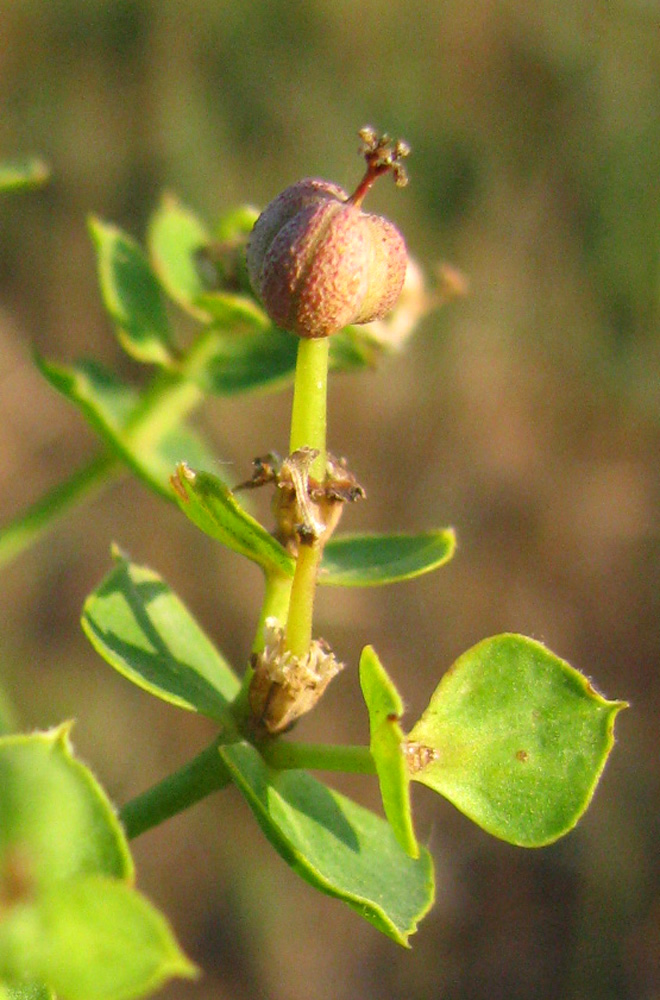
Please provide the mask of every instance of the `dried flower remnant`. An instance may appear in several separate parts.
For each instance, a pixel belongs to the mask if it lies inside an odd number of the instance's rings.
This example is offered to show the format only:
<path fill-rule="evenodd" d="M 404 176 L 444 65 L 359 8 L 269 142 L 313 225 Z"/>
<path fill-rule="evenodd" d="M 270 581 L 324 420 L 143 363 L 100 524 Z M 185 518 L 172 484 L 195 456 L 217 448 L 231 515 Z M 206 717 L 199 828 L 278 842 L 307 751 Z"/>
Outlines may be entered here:
<path fill-rule="evenodd" d="M 437 751 L 433 748 L 417 742 L 412 741 L 408 741 L 403 744 L 403 749 L 410 774 L 416 774 L 425 768 L 432 762 L 437 759 Z"/>
<path fill-rule="evenodd" d="M 322 484 L 309 475 L 309 469 L 318 453 L 315 449 L 303 447 L 284 459 L 273 452 L 253 460 L 253 472 L 251 478 L 235 487 L 235 491 L 256 488 L 272 483 L 277 487 L 273 502 L 273 508 L 277 527 L 275 533 L 278 540 L 291 554 L 296 555 L 300 544 L 307 544 L 319 541 L 325 546 L 340 520 L 344 505 L 366 497 L 365 491 L 347 467 L 344 460 L 327 455 L 325 480 Z"/>
<path fill-rule="evenodd" d="M 331 680 L 343 667 L 323 640 L 314 640 L 305 656 L 296 657 L 286 650 L 283 630 L 275 618 L 267 618 L 265 625 L 265 645 L 262 652 L 252 656 L 252 664 L 254 671 L 249 690 L 249 702 L 252 716 L 258 728 L 271 735 L 276 735 L 289 729 L 298 718 L 312 709 L 320 699 Z"/>

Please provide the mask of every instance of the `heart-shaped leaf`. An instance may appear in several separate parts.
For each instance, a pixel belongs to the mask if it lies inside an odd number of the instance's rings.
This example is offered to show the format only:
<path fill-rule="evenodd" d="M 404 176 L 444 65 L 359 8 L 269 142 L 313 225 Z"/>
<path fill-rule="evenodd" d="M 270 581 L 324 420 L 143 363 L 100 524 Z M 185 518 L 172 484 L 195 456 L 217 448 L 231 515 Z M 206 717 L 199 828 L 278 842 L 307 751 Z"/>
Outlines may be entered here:
<path fill-rule="evenodd" d="M 404 736 L 399 723 L 403 710 L 403 704 L 399 693 L 383 667 L 372 646 L 366 646 L 362 653 L 359 667 L 361 688 L 369 714 L 370 726 L 370 750 L 376 766 L 385 813 L 397 839 L 407 854 L 414 858 L 419 857 L 419 847 L 413 827 L 409 791 L 409 774 L 404 755 Z"/>
<path fill-rule="evenodd" d="M 489 833 L 520 846 L 539 846 L 552 842 L 573 828 L 589 804 L 613 742 L 614 718 L 625 703 L 604 700 L 580 673 L 537 642 L 523 636 L 507 634 L 484 640 L 463 654 L 443 677 L 422 717 L 409 733 L 409 742 L 420 754 L 410 776 L 442 794 Z"/>
<path fill-rule="evenodd" d="M 434 888 L 433 866 L 430 855 L 423 849 L 415 861 L 403 851 L 386 821 L 341 795 L 302 771 L 277 771 L 268 767 L 254 746 L 244 741 L 220 747 L 221 754 L 267 837 L 286 862 L 303 878 L 320 891 L 341 899 L 399 944 L 406 945 L 417 924 L 432 904 Z"/>
<path fill-rule="evenodd" d="M 325 547 L 318 582 L 327 586 L 351 586 L 362 587 L 388 584 L 413 578 L 436 569 L 450 560 L 455 550 L 455 536 L 452 528 L 415 534 L 367 535 L 343 535 L 332 537 Z"/>
<path fill-rule="evenodd" d="M 134 683 L 165 701 L 223 722 L 226 728 L 234 727 L 228 705 L 239 691 L 239 681 L 231 668 L 162 578 L 149 569 L 132 564 L 118 555 L 116 566 L 84 603 L 82 626 L 93 646 L 107 662 Z"/>

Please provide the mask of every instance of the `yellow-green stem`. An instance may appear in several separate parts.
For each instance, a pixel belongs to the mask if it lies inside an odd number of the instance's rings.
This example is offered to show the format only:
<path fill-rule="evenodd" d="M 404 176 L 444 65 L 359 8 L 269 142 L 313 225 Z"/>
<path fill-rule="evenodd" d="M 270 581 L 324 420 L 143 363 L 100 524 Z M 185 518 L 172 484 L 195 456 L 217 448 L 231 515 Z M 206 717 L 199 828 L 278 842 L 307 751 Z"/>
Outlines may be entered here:
<path fill-rule="evenodd" d="M 262 652 L 265 644 L 264 633 L 266 618 L 273 617 L 283 626 L 287 618 L 293 578 L 277 574 L 266 577 L 266 589 L 251 653 L 258 654 Z M 244 673 L 241 688 L 233 704 L 232 710 L 238 726 L 242 726 L 249 716 L 249 690 L 254 670 L 249 662 Z"/>
<path fill-rule="evenodd" d="M 304 446 L 318 450 L 319 454 L 311 467 L 310 474 L 321 482 L 325 478 L 326 456 L 326 427 L 329 338 L 309 339 L 301 338 L 298 349 L 291 423 L 290 446 L 290 454 Z"/>
<path fill-rule="evenodd" d="M 290 446 L 291 453 L 304 446 L 317 450 L 319 454 L 310 467 L 310 475 L 322 483 L 325 479 L 326 463 L 327 391 L 329 347 L 329 338 L 301 340 L 298 349 L 291 425 Z M 301 657 L 306 655 L 311 644 L 314 601 L 317 575 L 322 549 L 318 542 L 300 545 L 292 587 L 285 636 L 286 647 L 293 655 Z"/>
<path fill-rule="evenodd" d="M 312 639 L 313 610 L 318 568 L 322 552 L 321 545 L 317 542 L 312 545 L 300 545 L 291 593 L 288 618 L 286 628 L 285 643 L 287 650 L 299 658 L 307 655 Z"/>

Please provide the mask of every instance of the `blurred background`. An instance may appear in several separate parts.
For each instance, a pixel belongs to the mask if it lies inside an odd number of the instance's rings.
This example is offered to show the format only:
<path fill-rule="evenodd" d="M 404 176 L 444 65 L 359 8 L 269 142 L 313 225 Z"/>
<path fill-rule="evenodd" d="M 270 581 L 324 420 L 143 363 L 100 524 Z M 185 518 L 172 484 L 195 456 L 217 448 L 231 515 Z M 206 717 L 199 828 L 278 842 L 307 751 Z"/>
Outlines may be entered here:
<path fill-rule="evenodd" d="M 417 581 L 371 592 L 323 591 L 317 627 L 349 666 L 296 733 L 304 739 L 364 742 L 368 732 L 355 669 L 361 647 L 372 641 L 404 694 L 412 723 L 455 656 L 486 635 L 507 630 L 529 633 L 589 675 L 605 694 L 633 705 L 618 721 L 619 742 L 588 814 L 568 839 L 541 851 L 526 852 L 492 840 L 428 790 L 415 788 L 416 827 L 437 861 L 437 903 L 406 953 L 336 901 L 315 894 L 271 851 L 237 792 L 213 797 L 135 842 L 140 887 L 167 912 L 187 952 L 206 970 L 202 981 L 168 986 L 161 996 L 186 1000 L 267 997 L 277 1000 L 487 1000 L 656 1000 L 660 995 L 660 905 L 658 897 L 660 535 L 660 7 L 656 0 L 362 0 L 115 0 L 0 0 L 0 158 L 39 153 L 53 169 L 49 186 L 0 200 L 0 524 L 92 457 L 98 447 L 77 412 L 42 381 L 31 364 L 32 347 L 63 362 L 93 355 L 131 378 L 144 377 L 120 352 L 100 301 L 86 217 L 92 211 L 142 239 L 148 217 L 166 188 L 209 221 L 240 201 L 262 206 L 290 182 L 315 174 L 351 187 L 360 176 L 356 130 L 367 123 L 409 140 L 411 185 L 403 192 L 381 182 L 367 205 L 396 221 L 426 273 L 448 260 L 470 278 L 470 295 L 425 318 L 406 353 L 369 372 L 337 377 L 330 393 L 330 447 L 347 458 L 369 497 L 345 516 L 345 528 L 406 530 L 453 524 L 460 542 L 453 564 Z M 235 664 L 247 657 L 261 596 L 259 573 L 206 541 L 178 512 L 126 477 L 67 517 L 53 533 L 3 571 L 0 600 L 0 675 L 21 728 L 44 727 L 75 716 L 75 745 L 120 804 L 189 758 L 213 737 L 211 724 L 156 702 L 115 675 L 89 648 L 77 624 L 83 599 L 108 568 L 111 541 L 164 575 Z M 290 393 L 209 402 L 199 419 L 229 480 L 245 479 L 253 456 L 287 446 Z M 378 809 L 373 781 L 337 779 L 336 786 Z"/>

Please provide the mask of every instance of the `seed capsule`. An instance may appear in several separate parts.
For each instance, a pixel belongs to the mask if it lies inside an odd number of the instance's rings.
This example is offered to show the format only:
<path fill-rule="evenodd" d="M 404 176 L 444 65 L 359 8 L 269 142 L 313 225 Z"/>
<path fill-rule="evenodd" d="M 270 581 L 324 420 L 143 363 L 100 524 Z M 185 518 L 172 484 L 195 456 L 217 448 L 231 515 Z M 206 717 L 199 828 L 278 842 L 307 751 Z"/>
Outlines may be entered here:
<path fill-rule="evenodd" d="M 366 323 L 383 317 L 394 305 L 401 291 L 406 273 L 407 257 L 404 240 L 396 228 L 381 216 L 365 214 L 361 209 L 362 200 L 377 176 L 392 169 L 399 184 L 405 175 L 398 159 L 408 151 L 404 144 L 393 145 L 387 136 L 380 140 L 370 133 L 368 138 L 362 135 L 368 171 L 352 197 L 335 184 L 320 179 L 306 179 L 288 188 L 270 203 L 255 223 L 247 251 L 248 272 L 252 286 L 272 320 L 280 327 L 307 338 L 325 337 L 352 323 Z"/>

